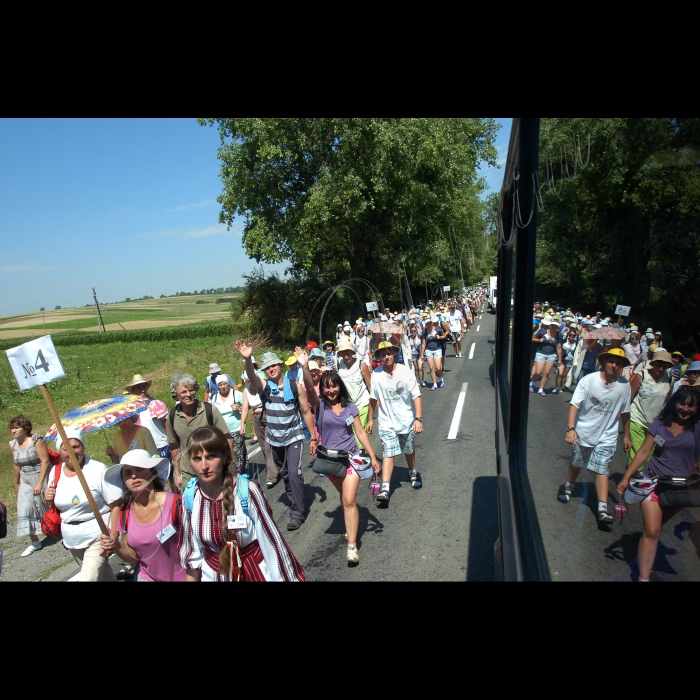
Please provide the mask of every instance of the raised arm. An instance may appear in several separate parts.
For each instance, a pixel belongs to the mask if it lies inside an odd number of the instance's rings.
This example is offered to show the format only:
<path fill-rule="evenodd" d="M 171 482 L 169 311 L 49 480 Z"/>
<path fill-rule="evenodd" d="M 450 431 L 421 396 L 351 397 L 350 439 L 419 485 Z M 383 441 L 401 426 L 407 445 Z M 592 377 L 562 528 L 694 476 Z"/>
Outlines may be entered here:
<path fill-rule="evenodd" d="M 250 344 L 246 344 L 243 340 L 238 340 L 236 343 L 236 348 L 243 358 L 245 362 L 245 369 L 250 381 L 251 386 L 256 392 L 261 393 L 263 390 L 263 384 L 253 365 L 251 357 L 252 357 L 253 348 Z"/>

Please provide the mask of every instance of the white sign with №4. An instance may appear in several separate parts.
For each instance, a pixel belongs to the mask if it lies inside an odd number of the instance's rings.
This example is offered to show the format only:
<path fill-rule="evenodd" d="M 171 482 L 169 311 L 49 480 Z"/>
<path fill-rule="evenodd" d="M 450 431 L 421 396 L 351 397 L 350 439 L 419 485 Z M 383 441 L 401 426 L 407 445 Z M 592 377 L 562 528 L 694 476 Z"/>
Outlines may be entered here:
<path fill-rule="evenodd" d="M 47 335 L 5 351 L 16 379 L 22 391 L 44 385 L 66 376 L 50 335 Z"/>

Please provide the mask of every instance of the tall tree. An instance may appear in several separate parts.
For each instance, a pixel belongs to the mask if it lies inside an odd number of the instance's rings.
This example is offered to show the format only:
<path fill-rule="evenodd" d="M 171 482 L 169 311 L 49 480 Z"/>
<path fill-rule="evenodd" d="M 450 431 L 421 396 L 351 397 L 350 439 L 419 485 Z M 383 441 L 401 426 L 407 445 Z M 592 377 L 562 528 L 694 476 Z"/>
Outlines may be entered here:
<path fill-rule="evenodd" d="M 244 244 L 247 253 L 258 261 L 273 262 L 289 260 L 293 268 L 309 276 L 328 275 L 329 283 L 339 276 L 378 276 L 395 267 L 396 255 L 430 257 L 433 251 L 438 255 L 438 266 L 444 262 L 443 246 L 448 226 L 464 215 L 466 201 L 474 203 L 482 186 L 477 167 L 484 162 L 495 166 L 496 152 L 492 142 L 498 127 L 492 119 L 362 118 L 224 118 L 199 120 L 219 128 L 221 139 L 219 154 L 224 191 L 217 199 L 221 204 L 220 222 L 230 226 L 235 216 L 245 217 Z"/>

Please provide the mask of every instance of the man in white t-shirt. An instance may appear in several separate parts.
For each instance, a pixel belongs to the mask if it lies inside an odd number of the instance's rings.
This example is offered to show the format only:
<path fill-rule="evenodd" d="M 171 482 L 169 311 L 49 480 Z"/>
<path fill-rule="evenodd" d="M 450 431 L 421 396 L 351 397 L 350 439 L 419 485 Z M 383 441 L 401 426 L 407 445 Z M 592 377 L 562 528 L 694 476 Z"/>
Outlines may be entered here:
<path fill-rule="evenodd" d="M 585 463 L 588 470 L 594 472 L 598 502 L 598 523 L 613 523 L 613 516 L 609 514 L 607 508 L 609 477 L 609 465 L 616 449 L 620 424 L 623 428 L 630 418 L 631 391 L 629 382 L 617 374 L 620 369 L 630 363 L 621 348 L 612 348 L 599 354 L 598 359 L 603 369 L 583 377 L 578 383 L 570 404 L 565 441 L 572 445 L 572 462 L 569 468 L 567 483 L 560 489 L 558 500 L 567 503 L 572 495 L 574 483 Z M 625 437 L 624 448 L 627 453 L 631 447 L 630 441 Z"/>
<path fill-rule="evenodd" d="M 453 338 L 453 349 L 456 357 L 462 358 L 462 344 L 461 340 L 464 332 L 464 317 L 461 311 L 456 308 L 456 303 L 451 300 L 447 317 L 449 324 L 451 334 Z"/>
<path fill-rule="evenodd" d="M 390 494 L 390 482 L 394 467 L 394 457 L 404 452 L 409 471 L 409 478 L 413 488 L 420 488 L 422 484 L 420 475 L 416 470 L 414 447 L 415 434 L 423 432 L 422 401 L 419 387 L 414 373 L 405 366 L 394 362 L 400 348 L 386 341 L 381 341 L 374 356 L 383 362 L 382 367 L 375 370 L 371 377 L 369 420 L 367 426 L 367 433 L 372 434 L 375 409 L 378 405 L 379 432 L 383 450 L 382 475 L 382 487 L 377 499 L 388 505 Z"/>

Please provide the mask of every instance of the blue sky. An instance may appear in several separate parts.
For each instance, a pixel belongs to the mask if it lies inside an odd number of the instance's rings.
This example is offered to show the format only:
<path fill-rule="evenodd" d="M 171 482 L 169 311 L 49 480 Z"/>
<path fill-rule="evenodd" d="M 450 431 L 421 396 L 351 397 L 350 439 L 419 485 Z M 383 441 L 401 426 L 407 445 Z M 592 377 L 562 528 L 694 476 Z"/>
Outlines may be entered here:
<path fill-rule="evenodd" d="M 238 286 L 243 283 L 241 274 L 255 268 L 255 261 L 246 257 L 241 244 L 242 221 L 229 231 L 217 222 L 220 208 L 215 199 L 221 191 L 217 153 L 219 138 L 217 129 L 199 126 L 193 119 L 0 119 L 0 316 L 54 308 L 82 306 L 92 301 L 91 287 L 96 287 L 100 301 L 107 302 L 214 287 Z M 503 126 L 498 135 L 499 161 L 506 158 L 511 119 L 497 119 Z M 482 171 L 491 189 L 500 189 L 503 169 L 486 168 Z M 286 264 L 264 268 L 283 272 Z"/>

